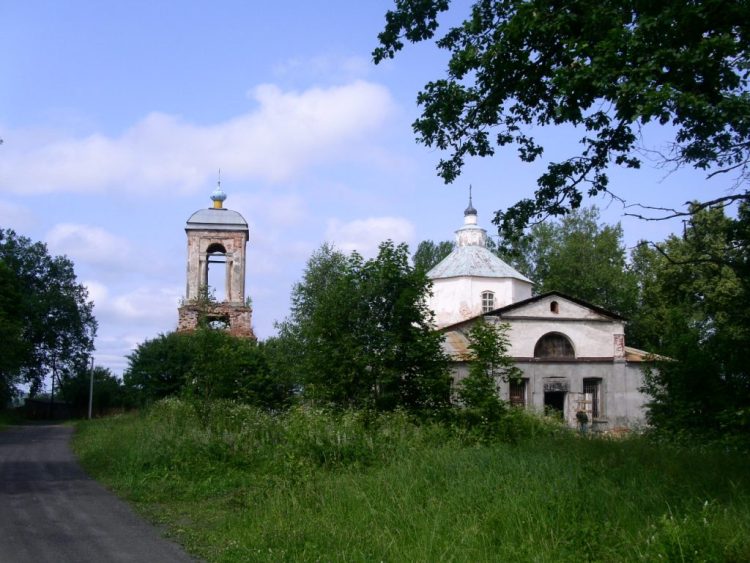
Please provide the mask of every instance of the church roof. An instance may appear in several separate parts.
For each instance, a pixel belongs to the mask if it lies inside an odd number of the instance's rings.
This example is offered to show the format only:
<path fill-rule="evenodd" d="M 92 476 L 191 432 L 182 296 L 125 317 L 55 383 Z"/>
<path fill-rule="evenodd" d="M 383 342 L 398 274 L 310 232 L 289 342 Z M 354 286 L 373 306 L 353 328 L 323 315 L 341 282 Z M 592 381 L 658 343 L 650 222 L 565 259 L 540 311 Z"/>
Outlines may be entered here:
<path fill-rule="evenodd" d="M 466 246 L 458 246 L 443 260 L 430 270 L 427 274 L 429 278 L 434 279 L 469 276 L 496 278 L 513 278 L 530 283 L 534 283 L 483 246 L 473 245 Z"/>
<path fill-rule="evenodd" d="M 470 185 L 469 204 L 464 213 L 464 225 L 456 231 L 456 247 L 448 256 L 430 270 L 427 274 L 430 279 L 438 279 L 458 277 L 511 278 L 530 283 L 534 283 L 487 249 L 487 231 L 477 225 L 477 211 L 472 204 Z"/>
<path fill-rule="evenodd" d="M 486 316 L 502 316 L 503 314 L 550 297 L 556 297 L 568 300 L 582 307 L 587 308 L 603 316 L 622 321 L 626 320 L 624 317 L 614 312 L 581 299 L 553 290 L 505 306 L 483 314 Z"/>
<path fill-rule="evenodd" d="M 192 214 L 187 221 L 186 230 L 209 230 L 232 231 L 248 231 L 248 224 L 242 215 L 237 212 L 223 207 L 223 203 L 226 199 L 226 195 L 218 182 L 217 187 L 211 195 L 211 199 L 214 203 L 214 207 L 199 210 Z"/>
<path fill-rule="evenodd" d="M 239 212 L 224 208 L 210 208 L 199 210 L 192 214 L 188 220 L 186 226 L 186 230 L 214 230 L 237 231 L 248 231 L 248 225 L 243 216 Z"/>

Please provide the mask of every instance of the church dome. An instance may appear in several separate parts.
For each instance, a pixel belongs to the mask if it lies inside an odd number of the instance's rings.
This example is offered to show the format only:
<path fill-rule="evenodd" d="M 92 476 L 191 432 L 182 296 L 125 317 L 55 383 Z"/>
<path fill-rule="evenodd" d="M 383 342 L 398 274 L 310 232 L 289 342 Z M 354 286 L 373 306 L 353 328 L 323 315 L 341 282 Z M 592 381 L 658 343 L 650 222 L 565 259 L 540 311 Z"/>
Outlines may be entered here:
<path fill-rule="evenodd" d="M 223 203 L 227 196 L 218 183 L 217 187 L 211 195 L 211 199 L 215 207 L 199 210 L 191 215 L 186 224 L 186 230 L 209 230 L 232 231 L 248 231 L 248 225 L 243 216 L 237 212 L 223 207 Z"/>
<path fill-rule="evenodd" d="M 490 278 L 511 278 L 530 283 L 534 283 L 505 262 L 487 248 L 487 231 L 477 225 L 477 210 L 473 207 L 470 194 L 469 205 L 464 213 L 464 225 L 456 231 L 456 245 L 453 251 L 444 259 L 430 270 L 427 274 L 430 279 L 436 279 L 468 276 Z"/>
<path fill-rule="evenodd" d="M 221 189 L 220 183 L 218 183 L 216 189 L 212 193 L 210 198 L 214 203 L 219 202 L 223 203 L 227 197 L 226 193 Z"/>
<path fill-rule="evenodd" d="M 469 245 L 467 246 L 457 246 L 450 254 L 427 273 L 429 279 L 436 279 L 469 276 L 491 278 L 513 278 L 530 283 L 534 283 L 483 246 Z"/>
<path fill-rule="evenodd" d="M 477 215 L 477 210 L 473 207 L 472 203 L 471 198 L 470 198 L 468 207 L 466 208 L 464 212 L 464 216 L 475 215 Z"/>

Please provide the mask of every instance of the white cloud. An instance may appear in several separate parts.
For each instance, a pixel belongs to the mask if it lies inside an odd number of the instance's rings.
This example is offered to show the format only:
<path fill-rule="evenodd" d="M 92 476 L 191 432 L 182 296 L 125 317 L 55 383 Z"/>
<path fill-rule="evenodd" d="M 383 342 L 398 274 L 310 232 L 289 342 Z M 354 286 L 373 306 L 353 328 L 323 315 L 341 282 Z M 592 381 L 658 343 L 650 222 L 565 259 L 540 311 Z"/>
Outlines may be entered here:
<path fill-rule="evenodd" d="M 356 220 L 346 223 L 335 219 L 329 220 L 326 235 L 327 240 L 333 242 L 336 247 L 346 252 L 357 251 L 365 257 L 374 257 L 377 253 L 378 245 L 385 240 L 390 239 L 397 243 L 405 242 L 410 243 L 414 240 L 415 234 L 414 225 L 406 219 L 398 217 L 379 217 Z"/>
<path fill-rule="evenodd" d="M 277 194 L 265 192 L 256 192 L 252 193 L 231 193 L 231 209 L 241 210 L 254 220 L 265 226 L 274 227 L 283 227 L 297 224 L 304 220 L 309 214 L 307 203 L 304 198 L 297 194 Z M 251 229 L 251 239 L 253 234 Z"/>
<path fill-rule="evenodd" d="M 254 179 L 275 182 L 286 180 L 314 162 L 342 158 L 358 141 L 365 141 L 392 114 L 394 105 L 388 89 L 380 85 L 360 80 L 341 86 L 285 92 L 273 84 L 259 85 L 251 93 L 258 106 L 255 110 L 220 123 L 206 126 L 189 123 L 178 116 L 156 113 L 148 115 L 117 138 L 94 133 L 86 137 L 67 137 L 51 139 L 47 132 L 11 131 L 4 134 L 3 158 L 0 162 L 0 192 L 25 194 L 60 192 L 95 193 L 116 189 L 139 193 L 156 189 L 189 192 L 205 185 L 220 167 L 232 179 Z M 25 179 L 21 187 L 14 180 L 21 177 Z"/>
<path fill-rule="evenodd" d="M 92 280 L 89 280 L 81 282 L 86 288 L 88 292 L 88 299 L 94 302 L 96 308 L 100 304 L 105 304 L 109 294 L 108 288 L 103 284 Z"/>
<path fill-rule="evenodd" d="M 95 315 L 100 321 L 105 320 L 108 326 L 114 326 L 121 323 L 126 325 L 134 323 L 153 325 L 154 330 L 164 330 L 175 327 L 177 320 L 177 310 L 183 289 L 175 286 L 141 286 L 123 293 L 115 294 L 104 284 L 95 280 L 88 280 L 82 283 L 88 288 L 89 298 L 95 305 Z"/>
<path fill-rule="evenodd" d="M 34 219 L 32 213 L 27 207 L 4 201 L 0 201 L 0 228 L 10 228 L 19 231 L 25 231 L 34 223 Z"/>
<path fill-rule="evenodd" d="M 133 259 L 131 245 L 129 241 L 113 234 L 101 228 L 87 225 L 68 223 L 63 223 L 55 225 L 44 238 L 53 254 L 64 254 L 70 257 L 77 263 L 84 263 L 96 266 L 127 268 L 132 268 Z"/>
<path fill-rule="evenodd" d="M 176 325 L 177 319 L 177 310 L 182 291 L 176 287 L 162 287 L 158 288 L 142 287 L 118 296 L 111 301 L 111 309 L 120 319 L 132 321 L 146 321 L 157 326 Z"/>

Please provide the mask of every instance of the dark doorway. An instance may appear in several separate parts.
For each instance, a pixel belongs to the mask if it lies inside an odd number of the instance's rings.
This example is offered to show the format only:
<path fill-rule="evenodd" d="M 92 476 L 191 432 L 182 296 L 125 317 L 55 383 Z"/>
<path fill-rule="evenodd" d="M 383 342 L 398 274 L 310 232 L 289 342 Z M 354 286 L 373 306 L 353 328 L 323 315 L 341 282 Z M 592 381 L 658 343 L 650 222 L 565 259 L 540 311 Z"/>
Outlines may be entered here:
<path fill-rule="evenodd" d="M 555 414 L 561 418 L 563 418 L 565 398 L 566 393 L 561 391 L 548 391 L 544 393 L 544 401 L 545 411 L 551 414 Z"/>

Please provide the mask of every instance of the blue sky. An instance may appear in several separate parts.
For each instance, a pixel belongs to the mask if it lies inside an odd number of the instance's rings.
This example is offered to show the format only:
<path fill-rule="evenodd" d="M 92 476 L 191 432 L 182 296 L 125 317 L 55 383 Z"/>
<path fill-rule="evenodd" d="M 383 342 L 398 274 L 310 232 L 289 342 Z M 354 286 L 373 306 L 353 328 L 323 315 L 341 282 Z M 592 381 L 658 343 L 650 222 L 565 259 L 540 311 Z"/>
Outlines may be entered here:
<path fill-rule="evenodd" d="M 186 249 L 184 223 L 193 211 L 207 206 L 221 167 L 227 207 L 241 212 L 250 224 L 247 293 L 253 298 L 255 331 L 262 339 L 274 334 L 274 322 L 287 316 L 291 286 L 299 280 L 308 256 L 325 241 L 372 256 L 379 241 L 389 238 L 415 246 L 421 239 L 448 240 L 461 222 L 469 184 L 474 185 L 474 203 L 483 226 L 490 227 L 491 213 L 531 194 L 541 166 L 521 164 L 512 152 L 469 163 L 457 182 L 446 187 L 434 172 L 440 154 L 415 143 L 410 124 L 417 117 L 416 93 L 425 82 L 440 75 L 447 56 L 429 44 L 410 47 L 394 60 L 375 67 L 369 57 L 392 1 L 251 2 L 229 1 L 67 1 L 3 0 L 0 5 L 0 149 L 0 226 L 47 243 L 51 252 L 72 257 L 79 279 L 88 287 L 100 325 L 95 360 L 121 374 L 129 352 L 139 341 L 176 328 L 178 299 L 184 294 Z M 699 173 L 685 170 L 673 173 L 647 165 L 640 171 L 615 171 L 611 188 L 631 201 L 670 206 L 720 192 Z M 681 223 L 646 223 L 624 218 L 621 205 L 595 199 L 609 223 L 622 220 L 628 245 L 642 238 L 660 240 Z M 564 156 L 575 149 L 576 133 L 563 129 L 538 132 L 548 143 L 547 157 Z M 666 139 L 660 130 L 646 130 L 646 144 L 659 149 Z"/>

